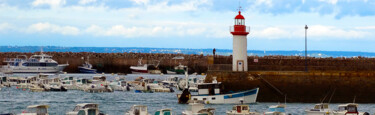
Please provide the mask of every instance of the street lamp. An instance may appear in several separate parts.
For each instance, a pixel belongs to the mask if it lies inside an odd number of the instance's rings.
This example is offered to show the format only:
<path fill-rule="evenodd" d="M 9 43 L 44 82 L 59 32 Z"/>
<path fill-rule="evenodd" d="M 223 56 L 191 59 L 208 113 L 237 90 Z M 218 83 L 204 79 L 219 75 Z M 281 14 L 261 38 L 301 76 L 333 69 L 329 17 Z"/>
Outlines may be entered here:
<path fill-rule="evenodd" d="M 307 72 L 308 71 L 307 62 L 307 31 L 308 27 L 309 26 L 305 25 L 305 71 Z"/>

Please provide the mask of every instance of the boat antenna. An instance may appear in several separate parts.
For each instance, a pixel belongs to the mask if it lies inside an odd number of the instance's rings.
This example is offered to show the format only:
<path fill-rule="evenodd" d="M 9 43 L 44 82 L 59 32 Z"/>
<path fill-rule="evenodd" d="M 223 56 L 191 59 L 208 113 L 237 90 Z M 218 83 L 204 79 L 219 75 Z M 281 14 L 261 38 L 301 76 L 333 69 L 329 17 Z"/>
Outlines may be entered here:
<path fill-rule="evenodd" d="M 331 96 L 330 97 L 329 101 L 327 102 L 330 103 L 333 96 L 335 94 L 336 88 L 335 88 Z"/>
<path fill-rule="evenodd" d="M 329 94 L 329 90 L 327 93 L 321 101 L 322 104 L 326 98 Z"/>
<path fill-rule="evenodd" d="M 287 94 L 285 94 L 285 99 L 284 104 L 286 107 L 287 98 Z"/>
<path fill-rule="evenodd" d="M 356 95 L 354 97 L 353 103 L 355 103 Z"/>
<path fill-rule="evenodd" d="M 41 47 L 41 56 L 43 53 L 43 47 Z"/>

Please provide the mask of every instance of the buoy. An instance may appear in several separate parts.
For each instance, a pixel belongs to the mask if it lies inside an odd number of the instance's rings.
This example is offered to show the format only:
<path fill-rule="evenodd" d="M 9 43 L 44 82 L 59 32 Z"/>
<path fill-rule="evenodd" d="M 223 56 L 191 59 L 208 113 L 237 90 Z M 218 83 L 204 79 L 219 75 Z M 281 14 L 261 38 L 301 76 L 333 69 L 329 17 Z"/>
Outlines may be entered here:
<path fill-rule="evenodd" d="M 206 101 L 206 104 L 210 104 L 210 102 L 208 101 Z"/>

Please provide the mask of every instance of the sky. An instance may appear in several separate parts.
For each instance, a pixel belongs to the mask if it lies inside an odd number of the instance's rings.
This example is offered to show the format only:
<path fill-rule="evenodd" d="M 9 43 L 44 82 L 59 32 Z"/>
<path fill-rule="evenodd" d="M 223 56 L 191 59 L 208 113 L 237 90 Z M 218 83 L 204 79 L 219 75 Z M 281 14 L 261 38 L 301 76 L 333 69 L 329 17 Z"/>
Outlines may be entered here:
<path fill-rule="evenodd" d="M 74 46 L 81 47 L 143 47 L 166 48 L 190 48 L 197 49 L 204 48 L 233 49 L 232 36 L 228 30 L 233 26 L 234 18 L 238 13 L 239 5 L 242 9 L 242 14 L 246 20 L 246 25 L 252 29 L 247 37 L 248 41 L 248 50 L 305 50 L 305 25 L 308 25 L 307 36 L 309 50 L 375 52 L 375 0 L 0 0 L 0 46 L 65 46 L 70 47 Z"/>

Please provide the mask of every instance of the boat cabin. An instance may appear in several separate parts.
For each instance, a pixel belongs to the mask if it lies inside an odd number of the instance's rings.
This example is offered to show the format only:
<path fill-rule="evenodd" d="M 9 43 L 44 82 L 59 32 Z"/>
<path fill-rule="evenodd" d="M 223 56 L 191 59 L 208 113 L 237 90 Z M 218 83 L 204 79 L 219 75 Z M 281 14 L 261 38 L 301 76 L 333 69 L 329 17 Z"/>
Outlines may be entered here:
<path fill-rule="evenodd" d="M 148 111 L 147 106 L 141 105 L 136 105 L 132 106 L 132 107 L 129 112 L 130 114 L 137 115 L 148 115 Z"/>
<path fill-rule="evenodd" d="M 32 106 L 28 106 L 26 111 L 25 111 L 20 115 L 27 115 L 31 114 L 42 115 L 48 115 L 48 110 L 49 106 L 47 105 L 30 105 Z"/>
<path fill-rule="evenodd" d="M 311 110 L 318 110 L 316 111 L 327 109 L 329 109 L 329 104 L 327 103 L 319 103 L 321 104 L 317 104 L 313 107 L 315 108 Z"/>
<path fill-rule="evenodd" d="M 338 107 L 338 111 L 346 111 L 346 113 L 358 113 L 358 108 L 357 110 L 358 104 L 350 103 L 349 104 L 339 105 Z"/>
<path fill-rule="evenodd" d="M 174 115 L 172 113 L 172 109 L 162 109 L 158 111 L 156 111 L 154 115 Z"/>
<path fill-rule="evenodd" d="M 198 84 L 198 95 L 214 95 L 221 94 L 220 90 L 221 88 L 221 84 L 220 82 L 218 83 L 206 83 Z"/>
<path fill-rule="evenodd" d="M 75 108 L 74 107 L 73 111 L 67 113 L 66 115 L 95 115 L 99 114 L 99 108 L 98 106 L 100 105 L 93 103 L 84 103 L 82 104 L 77 104 Z"/>
<path fill-rule="evenodd" d="M 250 110 L 248 105 L 237 105 L 233 106 L 232 110 L 237 112 L 238 113 L 249 113 Z"/>

